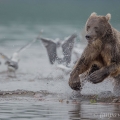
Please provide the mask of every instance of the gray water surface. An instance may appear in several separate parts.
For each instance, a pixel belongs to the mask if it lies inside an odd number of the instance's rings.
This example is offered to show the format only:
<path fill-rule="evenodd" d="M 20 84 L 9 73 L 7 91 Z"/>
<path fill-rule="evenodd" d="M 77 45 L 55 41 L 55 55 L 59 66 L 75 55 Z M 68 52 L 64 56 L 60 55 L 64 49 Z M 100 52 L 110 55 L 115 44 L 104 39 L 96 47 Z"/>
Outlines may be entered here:
<path fill-rule="evenodd" d="M 66 102 L 65 100 L 63 101 L 49 101 L 33 100 L 29 99 L 25 100 L 21 99 L 12 101 L 4 101 L 0 102 L 0 120 L 30 120 L 28 119 L 35 120 L 101 120 L 99 119 L 108 120 L 106 119 L 115 120 L 119 120 L 120 118 L 120 105 L 114 104 L 107 104 L 101 103 L 95 104 L 85 103 L 81 103 L 77 100 Z"/>

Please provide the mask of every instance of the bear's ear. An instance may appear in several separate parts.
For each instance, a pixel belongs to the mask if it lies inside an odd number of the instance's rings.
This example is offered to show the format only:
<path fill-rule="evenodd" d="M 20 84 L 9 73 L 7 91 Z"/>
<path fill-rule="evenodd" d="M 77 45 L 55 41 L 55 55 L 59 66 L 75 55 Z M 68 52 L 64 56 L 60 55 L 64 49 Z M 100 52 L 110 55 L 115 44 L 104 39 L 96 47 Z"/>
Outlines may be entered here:
<path fill-rule="evenodd" d="M 108 22 L 111 18 L 111 14 L 109 13 L 105 16 L 107 20 Z"/>
<path fill-rule="evenodd" d="M 92 16 L 96 16 L 97 15 L 94 11 L 92 14 L 91 12 L 90 18 Z"/>

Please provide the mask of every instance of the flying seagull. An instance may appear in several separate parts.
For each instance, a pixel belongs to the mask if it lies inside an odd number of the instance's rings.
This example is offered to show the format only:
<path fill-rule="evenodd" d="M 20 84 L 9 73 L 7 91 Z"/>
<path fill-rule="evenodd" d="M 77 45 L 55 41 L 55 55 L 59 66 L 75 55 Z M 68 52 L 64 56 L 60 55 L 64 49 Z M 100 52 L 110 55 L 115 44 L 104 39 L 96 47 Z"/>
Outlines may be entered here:
<path fill-rule="evenodd" d="M 45 38 L 39 38 L 42 42 L 45 47 L 46 48 L 50 63 L 53 64 L 54 64 L 56 60 L 58 63 L 65 63 L 66 67 L 67 66 L 70 64 L 71 60 L 72 51 L 74 46 L 75 39 L 77 36 L 75 33 L 73 34 L 72 35 L 68 37 L 63 41 L 62 42 L 57 40 L 57 41 L 51 39 Z M 62 51 L 64 56 L 63 58 L 59 58 L 57 54 L 57 48 L 60 47 L 62 48 Z"/>
<path fill-rule="evenodd" d="M 21 47 L 20 49 L 13 53 L 14 54 L 10 57 L 12 58 L 7 57 L 5 54 L 1 53 L 0 54 L 0 55 L 5 61 L 6 66 L 7 65 L 9 73 L 10 72 L 15 72 L 18 68 L 19 67 L 18 64 L 20 59 L 19 58 L 19 54 L 29 47 L 37 40 L 39 36 L 27 44 Z"/>
<path fill-rule="evenodd" d="M 18 68 L 19 57 L 17 52 L 13 53 L 13 54 L 11 58 L 8 58 L 7 56 L 2 53 L 0 53 L 1 57 L 5 60 L 5 64 L 7 65 L 9 73 L 10 72 L 15 72 Z"/>

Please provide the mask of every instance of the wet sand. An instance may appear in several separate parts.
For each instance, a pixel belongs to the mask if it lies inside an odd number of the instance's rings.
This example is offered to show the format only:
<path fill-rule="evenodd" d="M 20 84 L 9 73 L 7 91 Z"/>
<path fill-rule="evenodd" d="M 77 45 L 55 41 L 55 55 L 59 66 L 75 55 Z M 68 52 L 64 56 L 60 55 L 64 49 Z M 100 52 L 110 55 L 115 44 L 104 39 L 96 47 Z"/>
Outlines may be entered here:
<path fill-rule="evenodd" d="M 45 90 L 38 91 L 34 92 L 36 91 L 20 90 L 16 90 L 12 91 L 0 91 L 0 98 L 10 98 L 8 99 L 22 97 L 37 99 L 41 99 L 40 98 L 44 100 L 51 99 L 49 98 L 59 99 L 59 98 L 63 99 L 62 102 L 65 98 L 66 100 L 66 97 L 63 96 L 65 95 L 61 93 L 57 94 L 59 93 L 49 93 L 49 92 Z M 90 95 L 79 94 L 79 92 L 67 98 L 68 100 L 69 103 L 69 100 L 79 100 L 81 102 L 85 102 L 85 101 L 89 103 L 102 103 L 100 102 L 109 103 L 120 103 L 120 97 L 117 97 L 113 95 L 110 91 L 105 91 L 107 92 L 101 92 L 100 94 L 96 94 Z M 118 99 L 118 101 L 115 101 L 115 99 Z M 108 95 L 106 97 L 106 94 L 110 94 Z"/>

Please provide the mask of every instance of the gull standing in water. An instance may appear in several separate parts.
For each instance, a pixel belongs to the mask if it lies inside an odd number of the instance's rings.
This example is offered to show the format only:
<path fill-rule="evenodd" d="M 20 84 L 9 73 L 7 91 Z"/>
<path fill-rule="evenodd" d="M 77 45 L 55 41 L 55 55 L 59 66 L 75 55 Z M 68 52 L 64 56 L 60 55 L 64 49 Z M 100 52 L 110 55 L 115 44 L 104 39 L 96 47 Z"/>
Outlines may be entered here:
<path fill-rule="evenodd" d="M 39 37 L 39 36 L 27 44 L 21 47 L 18 51 L 14 52 L 12 56 L 11 57 L 11 58 L 8 57 L 2 53 L 0 53 L 0 55 L 5 61 L 6 66 L 7 64 L 8 72 L 13 72 L 15 76 L 15 73 L 19 66 L 18 64 L 20 59 L 19 58 L 19 54 L 26 49 L 32 45 Z"/>

